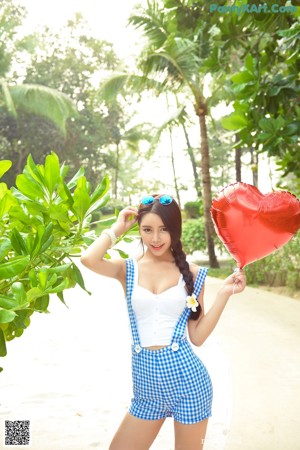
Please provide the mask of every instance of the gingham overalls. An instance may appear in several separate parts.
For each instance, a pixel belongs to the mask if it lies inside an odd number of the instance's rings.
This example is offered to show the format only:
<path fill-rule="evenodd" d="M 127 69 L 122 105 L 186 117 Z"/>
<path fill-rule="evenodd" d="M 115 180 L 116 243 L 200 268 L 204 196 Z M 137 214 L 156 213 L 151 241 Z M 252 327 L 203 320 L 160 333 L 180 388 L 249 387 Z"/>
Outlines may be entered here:
<path fill-rule="evenodd" d="M 185 335 L 185 330 L 190 313 L 190 309 L 185 307 L 174 329 L 170 345 L 158 350 L 152 350 L 141 347 L 135 315 L 132 305 L 131 299 L 135 281 L 134 262 L 130 257 L 126 262 L 126 297 L 132 335 L 132 361 L 133 397 L 129 412 L 136 417 L 148 420 L 157 420 L 162 418 L 171 417 L 184 424 L 193 424 L 211 416 L 212 393 L 212 384 L 208 373 L 202 362 L 194 352 Z M 208 269 L 200 268 L 194 284 L 194 292 L 197 298 L 204 282 Z"/>

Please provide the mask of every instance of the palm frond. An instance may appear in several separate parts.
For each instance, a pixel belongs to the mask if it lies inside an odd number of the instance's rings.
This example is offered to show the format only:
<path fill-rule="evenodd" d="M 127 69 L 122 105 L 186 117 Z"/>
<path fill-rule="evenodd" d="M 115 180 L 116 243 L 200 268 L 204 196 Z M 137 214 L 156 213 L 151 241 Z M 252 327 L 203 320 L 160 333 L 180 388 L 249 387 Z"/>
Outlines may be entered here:
<path fill-rule="evenodd" d="M 180 106 L 166 118 L 166 120 L 160 125 L 156 131 L 156 132 L 152 139 L 151 144 L 150 152 L 152 152 L 158 144 L 161 138 L 162 133 L 167 129 L 173 126 L 177 126 L 179 125 L 186 120 L 186 115 L 185 106 Z"/>
<path fill-rule="evenodd" d="M 115 74 L 100 85 L 98 92 L 98 98 L 105 101 L 107 104 L 112 103 L 116 101 L 118 94 L 135 94 L 143 92 L 144 90 L 148 90 L 153 89 L 159 91 L 161 86 L 159 82 L 144 75 L 139 75 L 132 73 L 121 73 L 119 74 Z"/>
<path fill-rule="evenodd" d="M 125 132 L 122 136 L 122 140 L 126 141 L 133 144 L 140 143 L 140 141 L 146 141 L 150 142 L 152 140 L 153 132 L 153 124 L 143 123 L 134 126 L 125 131 Z"/>
<path fill-rule="evenodd" d="M 168 36 L 167 24 L 164 20 L 164 15 L 159 12 L 155 4 L 155 3 L 146 10 L 141 11 L 139 14 L 134 14 L 130 16 L 129 20 L 129 24 L 133 25 L 137 29 L 141 29 L 144 35 L 147 36 L 147 39 L 150 46 L 159 47 L 163 45 Z"/>
<path fill-rule="evenodd" d="M 130 75 L 127 73 L 118 73 L 120 74 L 115 74 L 101 84 L 98 93 L 98 97 L 103 100 L 107 103 L 111 103 L 115 101 L 118 95 L 118 94 L 122 93 L 128 81 Z"/>
<path fill-rule="evenodd" d="M 0 86 L 1 86 L 4 97 L 4 100 L 5 106 L 9 114 L 10 114 L 14 117 L 17 117 L 17 113 L 15 108 L 14 103 L 7 84 L 5 80 L 4 79 L 0 79 Z"/>
<path fill-rule="evenodd" d="M 160 48 L 153 52 L 149 52 L 142 62 L 141 65 L 143 69 L 149 76 L 154 73 L 160 74 L 161 80 L 164 85 L 171 84 L 173 89 L 177 85 L 178 89 L 184 84 L 190 85 L 198 82 L 199 66 L 200 62 L 197 53 L 196 44 L 187 39 L 177 38 L 172 35 L 170 35 L 163 47 Z"/>
<path fill-rule="evenodd" d="M 61 131 L 65 136 L 66 130 L 66 120 L 72 116 L 77 115 L 77 110 L 72 100 L 66 95 L 54 89 L 42 85 L 24 84 L 9 87 L 9 91 L 17 111 L 19 110 L 42 116 L 53 122 Z"/>

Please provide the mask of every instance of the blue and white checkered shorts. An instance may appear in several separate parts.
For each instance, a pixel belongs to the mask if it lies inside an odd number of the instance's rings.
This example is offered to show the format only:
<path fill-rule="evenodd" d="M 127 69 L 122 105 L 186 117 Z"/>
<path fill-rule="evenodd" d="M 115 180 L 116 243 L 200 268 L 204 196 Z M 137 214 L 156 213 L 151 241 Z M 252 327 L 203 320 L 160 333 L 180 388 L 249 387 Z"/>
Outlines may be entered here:
<path fill-rule="evenodd" d="M 170 345 L 159 350 L 152 350 L 141 347 L 136 320 L 131 301 L 133 287 L 135 282 L 134 263 L 130 257 L 126 262 L 126 279 L 127 303 L 133 341 L 132 352 L 132 358 L 133 398 L 129 411 L 133 416 L 147 420 L 157 420 L 168 417 L 172 417 L 183 424 L 194 424 L 211 416 L 212 394 L 212 385 L 210 377 L 205 367 L 193 350 L 185 335 L 185 331 L 190 312 L 187 306 L 183 311 L 175 327 Z M 208 270 L 201 267 L 194 284 L 194 292 L 197 298 L 201 290 Z"/>
<path fill-rule="evenodd" d="M 157 420 L 162 418 L 171 417 L 184 424 L 193 424 L 211 416 L 212 393 L 212 385 L 210 377 L 204 365 L 193 351 L 189 342 L 184 339 L 177 343 L 174 351 L 171 345 L 155 351 L 143 348 L 138 354 L 133 347 L 132 361 L 133 391 L 134 395 L 129 412 L 136 417 L 148 420 Z"/>

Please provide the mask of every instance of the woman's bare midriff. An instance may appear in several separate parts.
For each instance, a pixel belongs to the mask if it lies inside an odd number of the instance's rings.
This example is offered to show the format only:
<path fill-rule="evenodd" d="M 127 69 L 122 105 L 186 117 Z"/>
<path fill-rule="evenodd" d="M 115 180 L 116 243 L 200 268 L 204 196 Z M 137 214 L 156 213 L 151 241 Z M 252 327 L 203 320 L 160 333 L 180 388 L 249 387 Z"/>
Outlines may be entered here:
<path fill-rule="evenodd" d="M 159 350 L 167 346 L 164 346 L 166 345 L 162 346 L 155 346 L 145 347 L 150 350 L 155 350 L 153 351 L 158 350 Z"/>

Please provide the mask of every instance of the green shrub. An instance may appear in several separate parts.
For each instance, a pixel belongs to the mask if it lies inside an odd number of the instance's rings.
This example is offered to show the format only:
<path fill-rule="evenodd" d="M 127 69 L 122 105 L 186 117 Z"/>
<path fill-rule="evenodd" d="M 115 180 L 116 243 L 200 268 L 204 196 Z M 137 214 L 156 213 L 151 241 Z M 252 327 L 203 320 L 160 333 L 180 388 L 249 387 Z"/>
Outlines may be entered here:
<path fill-rule="evenodd" d="M 116 210 L 120 211 L 121 210 L 127 206 L 129 206 L 128 205 L 118 199 L 111 199 L 108 205 L 107 203 L 101 210 L 101 213 L 104 215 L 114 215 L 115 211 Z"/>
<path fill-rule="evenodd" d="M 79 170 L 69 182 L 65 181 L 69 167 L 60 164 L 56 153 L 46 156 L 45 165 L 37 165 L 29 155 L 23 174 L 18 175 L 15 188 L 8 189 L 6 183 L 0 183 L 0 357 L 7 354 L 6 342 L 22 335 L 24 331 L 30 324 L 30 316 L 35 312 L 47 312 L 50 296 L 55 293 L 64 303 L 63 291 L 77 284 L 85 289 L 84 282 L 79 269 L 74 262 L 74 256 L 80 256 L 81 248 L 92 242 L 96 236 L 90 225 L 92 214 L 105 206 L 109 198 L 109 179 L 105 177 L 92 193 L 90 183 L 86 180 L 83 169 Z M 11 161 L 0 161 L 0 177 L 11 167 Z"/>
<path fill-rule="evenodd" d="M 299 233 L 284 246 L 270 255 L 262 259 L 250 264 L 246 268 L 247 278 L 249 284 L 254 284 L 272 286 L 285 286 L 295 290 L 300 289 L 300 235 Z"/>
<path fill-rule="evenodd" d="M 196 219 L 191 219 L 183 223 L 182 230 L 182 241 L 184 249 L 186 253 L 191 254 L 195 251 L 205 251 L 207 246 L 206 245 L 205 235 L 204 218 Z"/>
<path fill-rule="evenodd" d="M 184 208 L 186 214 L 185 215 L 187 219 L 197 219 L 204 215 L 203 203 L 202 200 L 199 199 L 195 201 L 190 201 L 185 203 Z"/>

